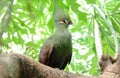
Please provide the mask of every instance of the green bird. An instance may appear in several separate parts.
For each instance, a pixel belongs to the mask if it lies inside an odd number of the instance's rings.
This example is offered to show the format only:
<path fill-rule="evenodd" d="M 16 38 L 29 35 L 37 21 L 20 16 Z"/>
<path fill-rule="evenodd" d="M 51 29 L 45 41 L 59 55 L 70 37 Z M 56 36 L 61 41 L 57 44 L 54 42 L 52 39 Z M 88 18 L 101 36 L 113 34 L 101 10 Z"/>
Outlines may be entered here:
<path fill-rule="evenodd" d="M 72 22 L 68 14 L 63 8 L 59 8 L 57 7 L 54 12 L 54 21 L 55 31 L 53 35 L 47 39 L 43 45 L 39 55 L 39 62 L 48 66 L 55 68 L 63 69 L 67 66 L 66 65 L 70 63 L 72 55 L 72 46 L 71 35 L 69 31 L 68 32 L 68 27 L 71 23 L 72 25 Z"/>

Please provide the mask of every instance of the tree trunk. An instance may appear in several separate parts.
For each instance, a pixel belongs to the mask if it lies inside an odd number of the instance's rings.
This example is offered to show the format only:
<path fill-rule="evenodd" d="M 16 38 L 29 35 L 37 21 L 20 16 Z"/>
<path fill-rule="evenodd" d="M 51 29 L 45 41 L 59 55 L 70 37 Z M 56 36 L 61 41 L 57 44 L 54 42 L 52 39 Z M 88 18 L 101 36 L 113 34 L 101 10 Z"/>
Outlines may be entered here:
<path fill-rule="evenodd" d="M 103 62 L 103 58 L 101 63 L 100 61 L 100 64 L 103 68 L 102 73 L 101 75 L 97 77 L 93 76 L 87 76 L 74 74 L 66 72 L 62 70 L 60 70 L 56 68 L 52 68 L 44 65 L 38 62 L 37 62 L 25 55 L 17 54 L 7 54 L 3 55 L 0 55 L 0 78 L 120 78 L 120 59 L 118 56 L 118 60 L 113 63 L 110 63 L 111 61 L 110 59 L 108 63 L 108 59 L 106 64 L 106 61 Z"/>

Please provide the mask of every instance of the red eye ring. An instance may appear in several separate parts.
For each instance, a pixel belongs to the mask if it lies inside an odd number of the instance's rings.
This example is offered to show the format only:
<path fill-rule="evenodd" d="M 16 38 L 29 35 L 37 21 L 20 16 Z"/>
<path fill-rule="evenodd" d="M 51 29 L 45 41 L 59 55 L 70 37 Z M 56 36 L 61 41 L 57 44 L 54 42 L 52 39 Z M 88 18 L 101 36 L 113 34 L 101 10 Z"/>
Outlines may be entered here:
<path fill-rule="evenodd" d="M 73 24 L 72 21 L 69 21 L 65 18 L 61 19 L 58 23 L 67 24 Z"/>
<path fill-rule="evenodd" d="M 68 22 L 64 17 L 61 21 L 64 23 L 68 23 Z"/>

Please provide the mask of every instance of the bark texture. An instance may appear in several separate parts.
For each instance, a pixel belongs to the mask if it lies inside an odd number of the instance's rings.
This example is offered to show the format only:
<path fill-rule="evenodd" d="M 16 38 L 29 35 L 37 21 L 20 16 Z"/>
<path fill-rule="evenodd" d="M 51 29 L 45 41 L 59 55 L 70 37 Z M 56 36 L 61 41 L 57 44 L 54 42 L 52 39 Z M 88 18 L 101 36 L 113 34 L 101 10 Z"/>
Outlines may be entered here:
<path fill-rule="evenodd" d="M 0 78 L 120 78 L 120 57 L 118 57 L 118 59 L 113 62 L 112 60 L 111 62 L 111 57 L 107 58 L 107 60 L 105 60 L 106 58 L 106 56 L 101 59 L 100 63 L 102 71 L 102 74 L 100 76 L 94 77 L 96 76 L 91 76 L 79 75 L 66 72 L 62 70 L 56 69 L 55 67 L 55 69 L 44 65 L 38 62 L 37 62 L 25 55 L 17 54 L 7 54 L 5 55 L 0 55 Z"/>

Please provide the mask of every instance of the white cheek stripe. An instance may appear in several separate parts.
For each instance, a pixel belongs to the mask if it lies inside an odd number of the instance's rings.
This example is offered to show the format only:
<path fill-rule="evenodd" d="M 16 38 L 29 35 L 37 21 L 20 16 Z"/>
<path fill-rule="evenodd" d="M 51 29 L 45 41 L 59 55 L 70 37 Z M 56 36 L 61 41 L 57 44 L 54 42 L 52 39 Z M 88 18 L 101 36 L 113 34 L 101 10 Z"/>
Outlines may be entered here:
<path fill-rule="evenodd" d="M 65 23 L 61 21 L 56 23 L 61 23 L 59 24 L 63 23 L 61 24 Z"/>

